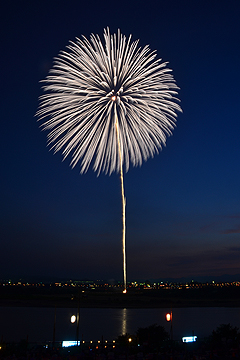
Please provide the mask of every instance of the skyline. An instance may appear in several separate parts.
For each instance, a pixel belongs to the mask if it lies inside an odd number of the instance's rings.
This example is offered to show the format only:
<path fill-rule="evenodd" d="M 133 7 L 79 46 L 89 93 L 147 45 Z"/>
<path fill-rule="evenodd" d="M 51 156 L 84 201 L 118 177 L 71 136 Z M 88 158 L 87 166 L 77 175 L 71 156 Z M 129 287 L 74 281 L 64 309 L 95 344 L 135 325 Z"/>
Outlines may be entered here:
<path fill-rule="evenodd" d="M 204 285 L 215 286 L 240 286 L 240 274 L 228 275 L 230 274 L 224 274 L 219 276 L 198 276 L 193 278 L 191 276 L 179 278 L 175 278 L 135 279 L 128 280 L 127 285 L 129 287 L 137 287 L 142 285 L 146 285 L 145 287 L 149 287 L 147 285 L 154 286 L 170 285 L 174 287 L 176 285 L 189 285 L 198 286 L 198 284 Z M 39 277 L 35 276 L 34 277 L 28 276 L 29 277 L 21 278 L 14 277 L 10 278 L 0 278 L 0 285 L 21 286 L 44 286 L 47 284 L 51 284 L 57 286 L 69 286 L 71 285 L 78 286 L 90 284 L 96 284 L 100 286 L 104 286 L 105 285 L 109 287 L 113 286 L 117 286 L 123 289 L 123 279 L 111 279 L 107 280 L 102 278 L 97 279 L 85 278 L 75 278 L 51 277 L 53 278 L 47 276 L 43 277 Z"/>
<path fill-rule="evenodd" d="M 52 65 L 53 58 L 75 38 L 96 33 L 102 37 L 103 29 L 109 25 L 111 32 L 116 32 L 118 28 L 128 37 L 132 33 L 133 40 L 140 39 L 140 45 L 149 44 L 150 50 L 157 50 L 157 57 L 167 61 L 180 88 L 179 96 L 183 113 L 178 115 L 177 126 L 161 152 L 138 168 L 131 167 L 128 173 L 124 175 L 127 219 L 126 230 L 128 280 L 136 278 L 170 278 L 205 276 L 215 276 L 240 274 L 239 257 L 240 253 L 239 166 L 240 160 L 238 87 L 240 51 L 239 46 L 240 26 L 239 21 L 240 5 L 234 1 L 180 1 L 137 3 L 123 1 L 119 7 L 115 7 L 108 1 L 102 5 L 93 1 L 90 7 L 78 1 L 53 1 L 39 4 L 24 0 L 20 5 L 17 1 L 1 4 L 2 55 L 1 59 L 3 84 L 1 88 L 2 109 L 1 144 L 2 175 L 1 180 L 1 245 L 4 256 L 0 266 L 1 277 L 24 277 L 28 275 L 59 277 L 122 279 L 121 238 L 121 195 L 119 175 L 114 173 L 110 177 L 102 174 L 98 178 L 91 168 L 85 175 L 80 175 L 80 165 L 71 171 L 68 160 L 62 162 L 62 154 L 55 154 L 46 147 L 46 133 L 40 131 L 35 115 L 38 105 L 38 98 L 42 93 L 40 80 L 44 79 Z"/>

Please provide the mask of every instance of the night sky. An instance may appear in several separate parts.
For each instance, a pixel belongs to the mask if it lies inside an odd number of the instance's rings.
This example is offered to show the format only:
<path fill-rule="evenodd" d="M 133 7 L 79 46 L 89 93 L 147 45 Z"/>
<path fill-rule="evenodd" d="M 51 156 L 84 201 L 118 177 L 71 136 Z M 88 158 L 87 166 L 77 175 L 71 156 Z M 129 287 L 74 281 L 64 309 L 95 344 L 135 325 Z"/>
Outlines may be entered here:
<path fill-rule="evenodd" d="M 119 175 L 115 173 L 110 176 L 102 174 L 98 177 L 91 168 L 85 175 L 80 175 L 80 164 L 73 170 L 69 167 L 70 157 L 62 163 L 62 154 L 53 154 L 46 145 L 46 132 L 40 130 L 35 115 L 38 105 L 38 98 L 42 93 L 40 81 L 46 77 L 56 55 L 67 46 L 69 41 L 84 34 L 88 39 L 91 33 L 103 35 L 103 29 L 109 26 L 112 33 L 119 29 L 127 36 L 132 33 L 134 40 L 139 39 L 141 47 L 149 43 L 151 50 L 157 50 L 158 58 L 168 61 L 180 90 L 179 96 L 183 113 L 178 115 L 177 126 L 161 153 L 143 164 L 141 168 L 131 168 L 124 176 L 125 185 L 127 226 L 127 258 L 128 280 L 190 277 L 202 279 L 206 276 L 216 277 L 225 274 L 240 274 L 240 118 L 239 114 L 240 52 L 240 2 L 235 0 L 117 1 L 62 1 L 58 0 L 1 1 L 0 10 L 1 50 L 1 179 L 1 224 L 0 231 L 1 247 L 0 278 L 48 277 L 57 278 L 122 280 L 121 207 L 121 193 Z"/>

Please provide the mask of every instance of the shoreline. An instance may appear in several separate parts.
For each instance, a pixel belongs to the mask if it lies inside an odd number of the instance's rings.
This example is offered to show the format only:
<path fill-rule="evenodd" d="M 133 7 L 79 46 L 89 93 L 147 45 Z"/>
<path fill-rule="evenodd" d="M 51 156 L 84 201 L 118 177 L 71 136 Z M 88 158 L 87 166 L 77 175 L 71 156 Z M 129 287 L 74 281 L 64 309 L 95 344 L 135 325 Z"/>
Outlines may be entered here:
<path fill-rule="evenodd" d="M 206 307 L 221 307 L 236 308 L 240 308 L 240 304 L 239 301 L 195 301 L 197 302 L 190 301 L 176 302 L 171 301 L 167 302 L 163 302 L 160 304 L 155 302 L 146 304 L 141 303 L 137 302 L 132 303 L 124 302 L 120 304 L 114 304 L 110 302 L 100 303 L 99 302 L 83 303 L 80 302 L 79 307 L 82 308 L 123 308 L 136 309 L 169 308 L 173 308 Z M 32 301 L 33 300 L 23 300 L 14 299 L 10 300 L 0 300 L 0 307 L 28 307 L 51 308 L 78 308 L 78 303 L 74 302 L 56 301 L 44 301 L 40 299 Z"/>
<path fill-rule="evenodd" d="M 159 308 L 173 308 L 196 307 L 229 307 L 240 308 L 240 287 L 238 288 L 229 288 L 216 290 L 212 291 L 212 289 L 202 291 L 200 290 L 168 290 L 146 291 L 129 291 L 126 295 L 119 291 L 80 291 L 80 289 L 50 289 L 34 289 L 16 288 L 0 289 L 0 307 L 48 307 L 77 308 L 78 306 L 81 308 L 130 308 L 134 309 Z"/>

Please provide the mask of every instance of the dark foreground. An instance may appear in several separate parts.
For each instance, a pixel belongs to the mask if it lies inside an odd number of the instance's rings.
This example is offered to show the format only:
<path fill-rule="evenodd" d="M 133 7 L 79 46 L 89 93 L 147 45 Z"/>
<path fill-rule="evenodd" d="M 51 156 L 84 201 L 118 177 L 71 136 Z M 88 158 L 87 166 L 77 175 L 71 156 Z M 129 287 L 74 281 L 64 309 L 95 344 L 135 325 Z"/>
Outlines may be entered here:
<path fill-rule="evenodd" d="M 224 360 L 240 358 L 240 352 L 239 339 L 228 341 L 214 343 L 212 338 L 210 338 L 191 344 L 184 344 L 179 342 L 169 341 L 161 341 L 157 344 L 149 344 L 146 339 L 145 345 L 121 343 L 117 341 L 114 345 L 112 344 L 105 345 L 105 343 L 101 344 L 82 344 L 78 347 L 62 348 L 61 345 L 56 343 L 54 347 L 50 346 L 47 348 L 42 345 L 32 345 L 23 341 L 17 344 L 2 344 L 0 351 L 0 360 L 38 360 L 42 359 L 47 360 L 79 360 L 83 359 L 104 360 L 176 360 L 198 360 L 219 359 Z"/>
<path fill-rule="evenodd" d="M 233 286 L 220 288 L 211 287 L 207 287 L 200 289 L 186 289 L 140 290 L 130 289 L 127 294 L 123 294 L 120 289 L 86 290 L 79 288 L 49 287 L 51 286 L 41 287 L 5 286 L 0 286 L 0 306 L 22 306 L 45 307 L 77 307 L 78 305 L 83 308 L 85 307 L 100 308 L 149 308 L 204 307 L 240 307 L 240 287 Z"/>

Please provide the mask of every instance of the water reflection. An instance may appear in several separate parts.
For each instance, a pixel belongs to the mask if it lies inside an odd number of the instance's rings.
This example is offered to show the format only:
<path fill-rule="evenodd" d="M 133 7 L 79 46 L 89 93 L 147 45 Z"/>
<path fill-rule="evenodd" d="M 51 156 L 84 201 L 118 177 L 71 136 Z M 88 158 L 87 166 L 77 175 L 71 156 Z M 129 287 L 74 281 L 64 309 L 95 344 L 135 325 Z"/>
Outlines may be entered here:
<path fill-rule="evenodd" d="M 133 334 L 141 327 L 146 327 L 154 324 L 164 326 L 167 331 L 170 330 L 166 321 L 165 316 L 169 309 L 112 309 L 90 308 L 82 308 L 79 332 L 79 336 L 86 341 L 94 340 L 111 340 L 116 339 L 119 335 L 128 333 Z M 54 308 L 40 308 L 0 307 L 0 337 L 5 342 L 17 341 L 28 338 L 29 342 L 40 341 L 52 341 L 53 337 L 53 332 Z M 233 326 L 240 327 L 240 312 L 238 308 L 175 308 L 173 311 L 174 323 L 174 339 L 178 340 L 185 336 L 192 335 L 193 331 L 200 338 L 210 335 L 220 324 L 226 324 L 230 323 Z M 75 340 L 76 336 L 76 327 L 70 321 L 73 309 L 56 308 L 56 341 L 69 340 Z"/>
<path fill-rule="evenodd" d="M 125 335 L 127 332 L 127 310 L 128 309 L 124 308 L 122 310 L 122 335 Z"/>

